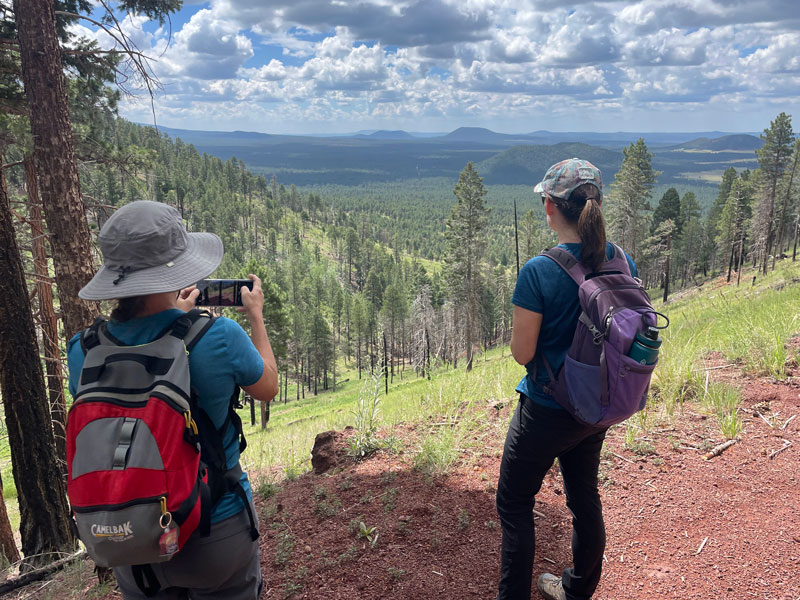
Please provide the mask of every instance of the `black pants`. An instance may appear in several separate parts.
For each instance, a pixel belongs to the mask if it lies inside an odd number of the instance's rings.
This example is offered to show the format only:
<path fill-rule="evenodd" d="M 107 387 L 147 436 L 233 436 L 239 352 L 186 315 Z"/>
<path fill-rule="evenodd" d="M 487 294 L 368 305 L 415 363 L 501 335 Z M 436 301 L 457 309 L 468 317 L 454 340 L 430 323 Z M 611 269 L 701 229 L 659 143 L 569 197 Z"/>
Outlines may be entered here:
<path fill-rule="evenodd" d="M 497 494 L 497 507 L 502 529 L 501 572 L 497 600 L 530 600 L 535 542 L 533 514 L 534 498 L 540 489 L 546 473 L 558 457 L 563 478 L 567 505 L 572 514 L 573 533 L 572 538 L 573 566 L 562 573 L 567 600 L 590 599 L 599 582 L 605 545 L 605 531 L 597 483 L 600 454 L 606 431 L 579 423 L 565 411 L 541 406 L 521 394 L 519 404 L 510 424 L 502 458 Z"/>

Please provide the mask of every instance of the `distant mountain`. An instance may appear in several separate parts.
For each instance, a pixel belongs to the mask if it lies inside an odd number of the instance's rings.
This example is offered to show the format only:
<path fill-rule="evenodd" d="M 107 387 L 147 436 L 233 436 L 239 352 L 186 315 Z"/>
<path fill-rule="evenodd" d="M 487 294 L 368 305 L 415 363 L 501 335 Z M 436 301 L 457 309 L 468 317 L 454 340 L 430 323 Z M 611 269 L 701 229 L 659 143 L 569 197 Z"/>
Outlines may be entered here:
<path fill-rule="evenodd" d="M 564 143 L 552 145 L 533 145 L 515 146 L 497 154 L 475 165 L 487 184 L 514 184 L 533 185 L 541 180 L 542 176 L 551 165 L 565 158 L 578 157 L 588 160 L 600 169 L 604 176 L 604 184 L 610 183 L 622 163 L 622 155 L 619 151 L 581 143 Z"/>
<path fill-rule="evenodd" d="M 758 165 L 753 150 L 762 144 L 758 137 L 746 134 L 709 135 L 661 133 L 656 134 L 536 132 L 528 135 L 503 134 L 482 128 L 465 127 L 437 137 L 419 137 L 406 131 L 372 130 L 359 135 L 322 137 L 279 135 L 240 131 L 229 132 L 185 130 L 161 127 L 161 131 L 195 146 L 198 150 L 226 159 L 235 156 L 257 172 L 299 185 L 360 185 L 367 182 L 413 180 L 440 177 L 456 179 L 467 161 L 473 161 L 487 184 L 511 184 L 534 185 L 549 166 L 562 159 L 577 156 L 589 160 L 601 169 L 606 184 L 611 182 L 622 161 L 622 148 L 628 144 L 627 139 L 653 135 L 655 140 L 645 139 L 654 156 L 652 168 L 662 172 L 658 183 L 670 184 L 690 181 L 715 185 L 725 168 L 752 169 Z M 560 141 L 545 141 L 550 136 L 556 139 L 569 137 Z"/>
<path fill-rule="evenodd" d="M 249 140 L 266 140 L 276 137 L 275 135 L 256 132 L 240 131 L 241 130 L 231 131 L 190 130 L 170 128 L 162 126 L 158 126 L 158 130 L 173 137 L 179 137 L 185 141 L 189 138 L 202 139 Z M 148 126 L 153 126 L 148 124 L 142 124 Z"/>
<path fill-rule="evenodd" d="M 712 151 L 716 152 L 723 151 L 742 151 L 753 152 L 763 146 L 763 140 L 756 136 L 745 134 L 732 134 L 710 139 L 706 137 L 697 138 L 665 149 L 666 150 L 679 150 Z"/>
<path fill-rule="evenodd" d="M 498 133 L 485 128 L 471 127 L 461 127 L 443 136 L 436 138 L 431 138 L 431 140 L 447 142 L 462 142 L 488 144 L 507 145 L 517 143 L 531 142 L 529 137 L 523 134 L 514 135 Z"/>
<path fill-rule="evenodd" d="M 634 142 L 640 138 L 644 139 L 649 148 L 677 146 L 699 138 L 717 139 L 729 136 L 729 133 L 717 131 L 705 132 L 554 132 L 542 130 L 525 134 L 533 143 L 546 144 L 553 144 L 561 142 L 577 142 L 606 147 L 620 148 Z M 735 134 L 735 136 L 741 135 L 748 136 L 752 134 Z"/>
<path fill-rule="evenodd" d="M 354 137 L 362 137 L 374 139 L 397 140 L 403 140 L 414 139 L 414 136 L 403 130 L 381 130 L 368 134 L 360 134 Z"/>

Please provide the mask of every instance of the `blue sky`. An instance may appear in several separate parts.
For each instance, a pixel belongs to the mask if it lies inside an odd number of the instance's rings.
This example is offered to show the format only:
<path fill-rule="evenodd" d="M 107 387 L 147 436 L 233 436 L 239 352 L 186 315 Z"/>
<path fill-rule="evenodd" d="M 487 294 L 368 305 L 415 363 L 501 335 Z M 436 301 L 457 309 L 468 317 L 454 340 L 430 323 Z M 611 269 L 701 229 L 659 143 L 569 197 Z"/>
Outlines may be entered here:
<path fill-rule="evenodd" d="M 403 129 L 411 131 L 448 131 L 461 126 L 487 127 L 501 132 L 558 131 L 760 131 L 781 111 L 800 115 L 800 0 L 640 0 L 636 1 L 548 0 L 210 0 L 189 2 L 171 18 L 171 31 L 136 15 L 125 18 L 122 26 L 143 52 L 157 59 L 151 65 L 164 87 L 155 100 L 158 124 L 189 129 L 244 130 L 272 133 L 338 133 L 366 129 Z M 120 113 L 134 121 L 153 122 L 148 98 L 142 95 L 124 99 Z M 115 43 L 107 34 L 78 25 L 76 31 L 111 49 Z"/>

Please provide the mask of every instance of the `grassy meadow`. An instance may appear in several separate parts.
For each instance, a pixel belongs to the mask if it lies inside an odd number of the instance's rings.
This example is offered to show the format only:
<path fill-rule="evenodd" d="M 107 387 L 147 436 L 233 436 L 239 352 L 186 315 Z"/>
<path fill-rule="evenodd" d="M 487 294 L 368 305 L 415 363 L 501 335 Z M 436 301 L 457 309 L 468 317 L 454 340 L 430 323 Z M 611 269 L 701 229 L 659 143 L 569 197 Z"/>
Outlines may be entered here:
<path fill-rule="evenodd" d="M 291 479 L 310 469 L 310 452 L 317 433 L 354 426 L 366 448 L 379 437 L 380 443 L 398 450 L 405 442 L 393 433 L 397 424 L 415 424 L 418 435 L 415 447 L 402 448 L 415 467 L 433 475 L 447 471 L 455 463 L 483 453 L 501 451 L 503 431 L 485 417 L 491 406 L 515 400 L 514 388 L 523 374 L 506 347 L 493 349 L 476 359 L 471 373 L 441 365 L 433 371 L 431 380 L 421 378 L 408 366 L 402 374 L 397 371 L 386 395 L 382 378 L 371 378 L 367 372 L 360 381 L 351 366 L 339 366 L 337 389 L 296 401 L 293 386 L 289 387 L 289 403 L 272 402 L 270 420 L 265 430 L 250 424 L 249 407 L 240 410 L 249 444 L 242 463 L 251 472 L 256 488 Z M 733 363 L 750 375 L 785 380 L 788 366 L 796 357 L 787 342 L 800 328 L 800 263 L 780 262 L 775 271 L 763 277 L 754 270 L 743 271 L 740 287 L 718 278 L 674 295 L 666 305 L 656 301 L 656 309 L 670 317 L 671 324 L 664 334 L 660 362 L 653 379 L 649 407 L 621 426 L 626 427 L 626 439 L 632 447 L 656 424 L 666 422 L 688 402 L 696 403 L 697 409 L 716 418 L 723 438 L 736 438 L 742 428 L 738 408 L 741 398 L 740 389 L 709 380 L 707 368 L 711 361 Z M 13 528 L 18 529 L 19 519 L 7 437 L 3 436 L 0 451 L 4 494 Z"/>
<path fill-rule="evenodd" d="M 736 388 L 706 380 L 708 358 L 720 357 L 749 374 L 785 380 L 788 365 L 795 357 L 786 342 L 800 329 L 800 264 L 784 261 L 765 277 L 750 271 L 743 272 L 741 285 L 725 284 L 723 279 L 710 280 L 700 287 L 677 293 L 666 305 L 656 301 L 656 309 L 670 317 L 671 325 L 664 333 L 660 361 L 653 380 L 648 408 L 627 422 L 632 440 L 656 423 L 668 420 L 688 402 L 696 402 L 700 410 L 716 417 L 723 437 L 736 438 L 742 426 L 737 410 L 742 392 Z M 405 449 L 416 455 L 415 465 L 435 471 L 481 447 L 490 452 L 501 448 L 482 444 L 488 434 L 484 411 L 494 402 L 514 400 L 514 388 L 524 372 L 506 348 L 494 349 L 476 361 L 471 374 L 442 367 L 427 381 L 408 369 L 402 381 L 396 376 L 387 396 L 383 394 L 383 380 L 379 382 L 378 420 L 393 444 L 391 429 L 399 423 L 451 422 L 455 427 L 430 427 L 419 448 Z M 357 380 L 353 372 L 346 373 L 350 380 L 334 391 L 286 404 L 273 403 L 268 429 L 248 428 L 249 446 L 245 458 L 246 466 L 269 477 L 294 476 L 310 467 L 310 453 L 316 433 L 356 425 L 360 394 L 370 396 L 369 383 Z"/>

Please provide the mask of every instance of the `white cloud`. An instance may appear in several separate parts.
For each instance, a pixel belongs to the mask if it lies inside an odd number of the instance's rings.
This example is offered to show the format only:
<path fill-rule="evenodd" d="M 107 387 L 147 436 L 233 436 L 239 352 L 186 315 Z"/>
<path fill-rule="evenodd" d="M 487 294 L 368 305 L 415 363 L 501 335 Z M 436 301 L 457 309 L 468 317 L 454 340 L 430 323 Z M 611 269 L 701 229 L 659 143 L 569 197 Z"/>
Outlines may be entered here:
<path fill-rule="evenodd" d="M 438 130 L 484 119 L 512 124 L 526 118 L 531 126 L 514 125 L 513 129 L 559 128 L 554 119 L 564 119 L 563 127 L 572 128 L 571 113 L 609 115 L 645 114 L 659 106 L 669 115 L 704 113 L 713 119 L 735 107 L 742 115 L 748 106 L 761 117 L 762 105 L 786 102 L 785 111 L 800 105 L 800 3 L 795 0 L 576 0 L 567 5 L 554 0 L 274 0 L 212 0 L 177 31 L 155 68 L 166 90 L 158 105 L 166 117 L 182 120 L 203 116 L 229 124 L 236 114 L 255 116 L 251 129 L 309 130 L 312 124 L 353 129 L 392 122 L 392 127 L 439 123 Z M 125 31 L 149 54 L 162 55 L 167 33 L 147 25 L 142 17 L 126 18 Z M 114 43 L 105 33 L 73 26 L 109 48 Z M 694 121 L 675 117 L 677 127 Z M 761 129 L 752 124 L 727 129 Z M 653 127 L 663 127 L 666 122 L 655 119 Z M 140 110 L 135 101 L 126 110 Z"/>
<path fill-rule="evenodd" d="M 195 78 L 206 80 L 215 79 L 226 79 L 235 77 L 238 70 L 253 54 L 253 48 L 250 39 L 243 35 L 237 27 L 208 9 L 201 9 L 174 36 L 175 40 L 173 49 L 165 56 L 164 65 L 159 71 L 165 75 Z"/>

